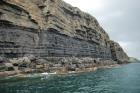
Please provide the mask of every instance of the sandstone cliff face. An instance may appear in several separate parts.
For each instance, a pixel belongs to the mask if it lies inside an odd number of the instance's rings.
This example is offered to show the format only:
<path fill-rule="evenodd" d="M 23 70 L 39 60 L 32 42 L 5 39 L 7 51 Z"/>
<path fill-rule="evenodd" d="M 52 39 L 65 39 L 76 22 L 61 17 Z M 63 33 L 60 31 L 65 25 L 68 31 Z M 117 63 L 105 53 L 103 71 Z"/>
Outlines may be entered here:
<path fill-rule="evenodd" d="M 111 43 L 109 36 L 99 24 L 97 20 L 95 18 L 88 14 L 83 12 L 77 8 L 70 5 L 66 3 L 61 0 L 1 0 L 0 3 L 0 54 L 5 56 L 8 57 L 21 57 L 27 54 L 32 54 L 36 56 L 43 57 L 73 57 L 71 56 L 80 57 L 88 57 L 104 59 L 111 59 L 115 60 L 114 55 L 125 55 L 126 56 L 117 57 L 117 59 L 127 59 L 127 56 L 119 45 L 117 46 Z M 120 47 L 122 51 L 118 53 L 119 52 L 115 51 L 116 54 L 114 54 L 114 50 L 113 52 L 114 46 L 116 50 L 118 47 L 120 50 Z"/>
<path fill-rule="evenodd" d="M 37 5 L 32 2 L 33 1 L 27 0 L 2 0 L 0 1 L 1 7 L 0 6 L 1 12 L 1 20 L 6 20 L 13 23 L 14 25 L 23 26 L 31 28 L 41 29 L 45 28 L 46 21 L 45 20 L 42 14 L 42 12 Z"/>
<path fill-rule="evenodd" d="M 104 45 L 109 39 L 108 34 L 104 31 L 95 18 L 88 14 L 81 11 L 77 8 L 70 5 L 66 3 L 61 0 L 46 0 L 45 5 L 47 6 L 44 6 L 43 11 L 44 15 L 46 15 L 47 21 L 49 26 L 47 27 L 55 29 L 61 32 L 62 33 L 66 34 L 73 37 L 77 37 L 81 39 L 88 40 L 90 40 L 94 42 L 101 43 Z"/>

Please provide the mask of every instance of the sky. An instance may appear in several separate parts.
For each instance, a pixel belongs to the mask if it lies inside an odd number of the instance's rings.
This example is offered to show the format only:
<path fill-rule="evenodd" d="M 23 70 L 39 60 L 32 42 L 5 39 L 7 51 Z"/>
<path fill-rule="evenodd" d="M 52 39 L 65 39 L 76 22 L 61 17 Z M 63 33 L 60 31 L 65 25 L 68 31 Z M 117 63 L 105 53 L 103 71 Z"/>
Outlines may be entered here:
<path fill-rule="evenodd" d="M 140 59 L 140 0 L 63 0 L 66 2 L 70 4 L 75 7 L 77 7 L 83 11 L 88 13 L 95 17 L 103 28 L 104 28 L 109 35 L 111 39 L 118 42 L 123 48 L 126 53 L 131 57 L 135 57 L 139 59 Z"/>

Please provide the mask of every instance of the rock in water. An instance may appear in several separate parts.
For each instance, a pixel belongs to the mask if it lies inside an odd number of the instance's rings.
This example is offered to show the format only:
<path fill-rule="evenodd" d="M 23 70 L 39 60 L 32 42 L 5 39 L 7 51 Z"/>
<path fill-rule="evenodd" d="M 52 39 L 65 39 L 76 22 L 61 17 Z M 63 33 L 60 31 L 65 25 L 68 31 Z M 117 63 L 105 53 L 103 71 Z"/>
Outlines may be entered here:
<path fill-rule="evenodd" d="M 92 62 L 87 63 L 83 61 L 87 65 L 91 63 L 98 63 L 103 60 L 112 60 L 117 61 L 121 63 L 128 61 L 128 57 L 119 44 L 113 41 L 111 41 L 108 35 L 105 31 L 99 24 L 97 20 L 89 14 L 81 11 L 81 10 L 66 3 L 61 0 L 0 0 L 0 55 L 1 55 L 7 58 L 16 58 L 23 57 L 26 55 L 34 55 L 30 58 L 37 59 L 34 57 L 39 57 L 46 60 L 46 62 L 53 62 L 56 64 L 67 65 L 74 56 L 76 60 L 80 60 L 75 65 L 71 65 L 77 67 L 81 62 L 82 58 L 88 57 L 87 60 L 92 58 Z M 36 59 L 34 63 L 37 64 Z M 41 65 L 38 63 L 39 67 Z M 73 63 L 75 62 L 70 62 Z"/>

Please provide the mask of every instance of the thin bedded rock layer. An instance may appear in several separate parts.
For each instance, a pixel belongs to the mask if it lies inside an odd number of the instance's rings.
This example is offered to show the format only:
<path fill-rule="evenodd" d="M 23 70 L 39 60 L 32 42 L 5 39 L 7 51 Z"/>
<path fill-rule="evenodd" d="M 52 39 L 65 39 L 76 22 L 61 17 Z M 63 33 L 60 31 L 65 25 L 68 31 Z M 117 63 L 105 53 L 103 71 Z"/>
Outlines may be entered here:
<path fill-rule="evenodd" d="M 113 60 L 121 62 L 128 61 L 128 57 L 119 44 L 112 41 L 110 39 L 108 35 L 104 30 L 99 24 L 97 20 L 89 14 L 86 13 L 81 11 L 81 10 L 66 3 L 61 0 L 1 0 L 0 3 L 0 54 L 8 58 L 15 58 L 22 57 L 26 55 L 34 55 L 42 58 L 51 57 L 89 57 L 98 59 L 109 60 Z"/>

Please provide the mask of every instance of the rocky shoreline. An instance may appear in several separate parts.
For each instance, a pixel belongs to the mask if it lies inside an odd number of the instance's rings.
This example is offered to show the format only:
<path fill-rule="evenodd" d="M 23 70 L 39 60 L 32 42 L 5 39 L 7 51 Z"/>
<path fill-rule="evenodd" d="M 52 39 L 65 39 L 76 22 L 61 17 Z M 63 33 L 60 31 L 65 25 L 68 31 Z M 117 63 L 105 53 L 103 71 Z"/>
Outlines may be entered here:
<path fill-rule="evenodd" d="M 62 57 L 63 58 L 58 57 L 54 58 L 54 57 L 52 58 L 40 59 L 32 55 L 29 55 L 31 56 L 20 58 L 9 59 L 3 58 L 1 56 L 0 65 L 0 77 L 4 77 L 18 75 L 22 75 L 38 73 L 53 73 L 60 74 L 77 73 L 93 71 L 97 70 L 99 68 L 108 67 L 106 68 L 111 67 L 118 66 L 117 62 L 116 62 L 112 60 L 104 60 L 92 58 L 89 57 L 83 58 L 70 57 L 66 58 Z"/>

